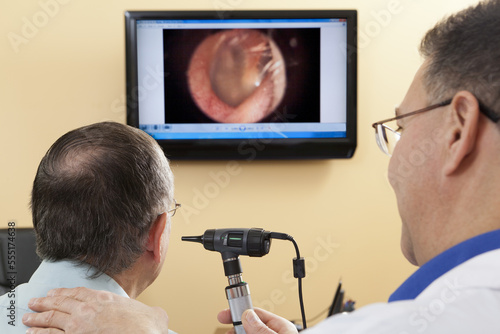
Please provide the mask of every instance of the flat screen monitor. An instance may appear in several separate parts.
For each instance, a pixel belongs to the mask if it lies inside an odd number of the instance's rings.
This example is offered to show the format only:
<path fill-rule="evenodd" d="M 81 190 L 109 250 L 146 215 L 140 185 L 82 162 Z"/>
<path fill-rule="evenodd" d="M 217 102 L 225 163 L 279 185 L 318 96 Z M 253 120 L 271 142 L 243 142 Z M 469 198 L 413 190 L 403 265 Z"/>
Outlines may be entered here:
<path fill-rule="evenodd" d="M 148 132 L 164 149 L 170 159 L 304 159 L 351 158 L 356 148 L 357 77 L 357 12 L 353 10 L 267 10 L 263 11 L 129 11 L 125 13 L 126 33 L 126 63 L 127 123 Z"/>

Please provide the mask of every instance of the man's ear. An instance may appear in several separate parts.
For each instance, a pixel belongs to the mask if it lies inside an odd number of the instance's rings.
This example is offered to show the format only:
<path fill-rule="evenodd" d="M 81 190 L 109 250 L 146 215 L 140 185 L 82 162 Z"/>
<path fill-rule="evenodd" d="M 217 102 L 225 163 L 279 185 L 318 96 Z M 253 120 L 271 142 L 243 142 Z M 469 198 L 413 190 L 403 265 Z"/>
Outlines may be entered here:
<path fill-rule="evenodd" d="M 156 263 L 160 263 L 162 255 L 162 242 L 161 242 L 163 234 L 164 233 L 167 221 L 167 213 L 165 212 L 159 215 L 153 224 L 149 232 L 149 235 L 146 247 L 146 250 L 153 256 Z"/>
<path fill-rule="evenodd" d="M 473 94 L 467 91 L 460 91 L 454 96 L 450 105 L 452 114 L 448 114 L 450 118 L 446 132 L 446 144 L 447 154 L 444 169 L 445 175 L 450 175 L 457 171 L 466 157 L 473 151 L 476 145 L 480 113 L 479 104 L 477 100 Z"/>

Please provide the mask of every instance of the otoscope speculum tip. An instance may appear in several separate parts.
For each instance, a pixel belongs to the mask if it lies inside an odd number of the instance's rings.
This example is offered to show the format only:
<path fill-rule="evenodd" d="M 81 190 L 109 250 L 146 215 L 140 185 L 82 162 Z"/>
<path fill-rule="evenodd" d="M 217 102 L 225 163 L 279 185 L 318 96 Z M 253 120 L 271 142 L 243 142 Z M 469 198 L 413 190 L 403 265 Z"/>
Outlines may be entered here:
<path fill-rule="evenodd" d="M 186 241 L 193 242 L 203 243 L 203 236 L 182 236 L 181 239 L 182 241 Z"/>

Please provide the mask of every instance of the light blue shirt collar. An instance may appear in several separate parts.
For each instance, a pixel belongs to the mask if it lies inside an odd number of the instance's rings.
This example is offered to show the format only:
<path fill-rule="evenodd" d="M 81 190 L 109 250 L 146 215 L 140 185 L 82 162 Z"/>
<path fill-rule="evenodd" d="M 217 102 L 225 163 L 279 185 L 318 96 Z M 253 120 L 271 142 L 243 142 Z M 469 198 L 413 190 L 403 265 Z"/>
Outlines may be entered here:
<path fill-rule="evenodd" d="M 29 283 L 41 286 L 45 285 L 48 287 L 63 287 L 70 288 L 83 286 L 91 289 L 109 291 L 125 297 L 129 297 L 120 285 L 111 277 L 103 273 L 96 278 L 88 278 L 98 272 L 95 268 L 86 264 L 80 264 L 73 261 L 63 260 L 54 262 L 44 261 L 41 264 L 30 279 Z"/>

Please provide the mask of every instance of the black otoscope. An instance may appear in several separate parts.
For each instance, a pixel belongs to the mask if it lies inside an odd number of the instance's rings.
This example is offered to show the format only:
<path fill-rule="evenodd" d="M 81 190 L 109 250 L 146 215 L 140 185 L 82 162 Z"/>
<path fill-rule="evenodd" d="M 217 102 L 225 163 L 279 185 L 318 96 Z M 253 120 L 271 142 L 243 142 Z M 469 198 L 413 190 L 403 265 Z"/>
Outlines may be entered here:
<path fill-rule="evenodd" d="M 235 228 L 231 229 L 212 229 L 206 230 L 202 236 L 184 236 L 181 240 L 201 243 L 206 250 L 221 252 L 225 275 L 228 279 L 230 285 L 225 288 L 226 292 L 226 296 L 228 300 L 233 324 L 236 334 L 246 334 L 242 324 L 241 317 L 244 311 L 253 308 L 248 284 L 242 280 L 242 271 L 238 255 L 245 255 L 253 257 L 261 257 L 269 253 L 271 241 L 273 239 L 289 240 L 293 243 L 296 250 L 297 256 L 293 261 L 294 267 L 294 277 L 298 278 L 299 286 L 299 298 L 303 322 L 303 328 L 306 329 L 306 322 L 302 296 L 301 280 L 305 275 L 304 259 L 300 257 L 298 247 L 294 239 L 289 235 L 283 233 L 271 232 L 258 228 Z"/>
<path fill-rule="evenodd" d="M 202 236 L 186 236 L 182 237 L 182 241 L 188 241 L 202 243 L 205 249 L 212 251 L 217 251 L 221 253 L 224 267 L 225 276 L 227 276 L 229 284 L 225 289 L 231 313 L 231 317 L 236 334 L 246 334 L 240 318 L 246 309 L 253 309 L 248 283 L 242 281 L 242 270 L 238 255 L 247 255 L 253 257 L 261 257 L 269 253 L 271 241 L 271 233 L 258 228 L 251 229 L 212 229 L 206 230 Z"/>

